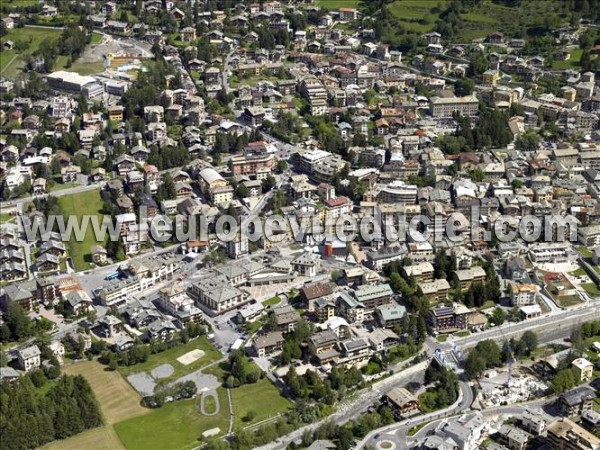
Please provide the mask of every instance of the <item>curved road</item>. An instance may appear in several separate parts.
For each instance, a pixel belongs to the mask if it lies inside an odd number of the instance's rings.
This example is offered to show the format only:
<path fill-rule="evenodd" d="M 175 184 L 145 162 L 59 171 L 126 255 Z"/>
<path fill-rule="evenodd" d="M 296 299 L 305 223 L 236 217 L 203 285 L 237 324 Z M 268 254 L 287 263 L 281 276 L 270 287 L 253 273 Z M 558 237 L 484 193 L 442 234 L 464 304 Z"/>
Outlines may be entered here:
<path fill-rule="evenodd" d="M 411 428 L 433 420 L 438 421 L 456 414 L 461 414 L 469 410 L 474 398 L 472 388 L 468 383 L 461 381 L 459 384 L 460 389 L 457 401 L 452 405 L 445 409 L 403 420 L 388 426 L 371 431 L 370 433 L 357 444 L 356 448 L 361 449 L 368 445 L 374 447 L 379 442 L 383 440 L 388 440 L 396 443 L 399 449 L 408 448 L 407 439 L 408 432 Z"/>

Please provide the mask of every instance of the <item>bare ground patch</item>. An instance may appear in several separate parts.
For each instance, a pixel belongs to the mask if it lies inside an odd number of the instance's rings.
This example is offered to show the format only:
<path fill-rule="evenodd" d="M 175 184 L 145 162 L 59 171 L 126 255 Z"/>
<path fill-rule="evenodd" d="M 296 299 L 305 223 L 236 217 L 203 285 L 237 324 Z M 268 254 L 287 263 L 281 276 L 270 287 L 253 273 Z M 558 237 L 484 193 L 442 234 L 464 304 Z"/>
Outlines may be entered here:
<path fill-rule="evenodd" d="M 197 349 L 195 349 L 177 358 L 177 361 L 186 366 L 190 364 L 203 357 L 205 353 L 204 351 Z"/>

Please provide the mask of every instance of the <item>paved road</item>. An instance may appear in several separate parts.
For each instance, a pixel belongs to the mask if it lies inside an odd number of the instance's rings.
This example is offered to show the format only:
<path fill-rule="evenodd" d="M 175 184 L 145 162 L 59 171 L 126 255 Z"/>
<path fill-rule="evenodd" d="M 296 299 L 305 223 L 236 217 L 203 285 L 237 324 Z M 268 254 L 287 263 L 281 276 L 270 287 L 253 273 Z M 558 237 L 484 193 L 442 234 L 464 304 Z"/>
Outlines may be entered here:
<path fill-rule="evenodd" d="M 504 340 L 504 336 L 509 337 L 519 334 L 528 329 L 537 332 L 540 344 L 543 344 L 564 338 L 569 336 L 573 326 L 597 317 L 600 310 L 600 302 L 589 304 L 574 311 L 561 311 L 553 316 L 547 317 L 543 320 L 527 321 L 509 326 L 504 332 L 497 329 L 492 329 L 461 339 L 457 339 L 460 348 L 467 348 L 473 346 L 482 339 Z M 389 427 L 384 427 L 369 433 L 357 448 L 362 448 L 364 444 L 374 445 L 377 441 L 390 440 L 397 443 L 402 448 L 408 448 L 406 437 L 409 429 L 432 420 L 431 415 L 422 415 L 393 425 Z M 461 391 L 464 397 L 460 403 L 460 407 L 452 407 L 437 413 L 446 417 L 450 414 L 458 414 L 466 412 L 473 401 L 472 392 L 467 393 L 467 384 L 461 381 Z M 484 410 L 483 413 L 490 415 L 506 414 L 522 412 L 523 405 L 511 405 L 506 407 L 495 407 L 489 410 Z M 420 430 L 415 436 L 421 436 L 435 427 L 441 419 L 438 419 Z M 541 406 L 551 399 L 543 399 L 526 402 L 527 406 Z M 374 438 L 378 434 L 383 436 Z M 436 342 L 435 347 L 440 346 Z"/>
<path fill-rule="evenodd" d="M 442 410 L 407 419 L 397 423 L 371 431 L 357 444 L 356 448 L 360 449 L 367 445 L 374 446 L 381 440 L 389 440 L 396 443 L 400 449 L 408 448 L 407 441 L 407 432 L 413 427 L 432 420 L 441 420 L 446 417 L 461 413 L 470 409 L 474 399 L 471 387 L 467 382 L 460 382 L 459 387 L 460 389 L 457 401 L 452 405 Z"/>
<path fill-rule="evenodd" d="M 568 336 L 574 325 L 578 325 L 582 322 L 596 318 L 600 312 L 600 302 L 592 302 L 574 309 L 558 312 L 535 320 L 530 320 L 500 328 L 493 328 L 462 338 L 455 339 L 461 349 L 473 347 L 482 339 L 493 339 L 499 341 L 521 334 L 528 329 L 537 332 L 539 341 L 542 344 L 560 339 Z M 303 427 L 281 438 L 274 443 L 260 447 L 265 450 L 278 450 L 283 449 L 292 442 L 298 441 L 306 430 L 313 430 L 328 420 L 334 420 L 337 424 L 342 424 L 364 412 L 373 402 L 390 389 L 397 386 L 404 386 L 413 381 L 422 380 L 426 368 L 429 362 L 425 361 L 401 371 L 373 386 L 372 390 L 362 391 L 357 397 L 347 404 L 340 404 L 337 412 L 321 422 Z M 473 400 L 466 383 L 461 383 L 462 398 L 460 404 L 453 412 L 466 411 Z M 405 433 L 412 427 L 421 423 L 432 420 L 430 416 L 420 416 L 395 425 L 400 429 L 406 428 Z M 452 347 L 452 342 L 441 344 L 428 338 L 428 344 L 424 350 L 429 351 L 443 346 Z M 376 433 L 382 429 L 374 430 L 373 437 Z"/>
<path fill-rule="evenodd" d="M 573 328 L 583 322 L 599 317 L 600 313 L 600 302 L 592 300 L 576 307 L 563 310 L 557 310 L 540 317 L 516 323 L 508 322 L 499 327 L 490 328 L 481 332 L 477 332 L 465 337 L 450 337 L 446 343 L 440 343 L 433 339 L 428 339 L 427 346 L 430 351 L 439 348 L 443 350 L 451 350 L 455 344 L 462 350 L 474 347 L 481 339 L 492 339 L 500 342 L 511 337 L 517 337 L 527 330 L 536 331 L 541 342 L 550 342 L 568 336 Z"/>
<path fill-rule="evenodd" d="M 491 418 L 501 416 L 509 416 L 511 417 L 522 414 L 527 409 L 540 409 L 545 404 L 553 400 L 550 398 L 545 398 L 543 399 L 539 399 L 517 405 L 501 406 L 488 410 L 481 411 L 482 415 L 487 418 Z M 434 431 L 437 426 L 444 420 L 450 418 L 448 417 L 432 421 L 421 428 L 411 437 L 405 437 L 406 448 L 408 448 L 409 443 L 414 443 L 415 440 L 420 439 L 426 436 L 430 433 Z M 458 414 L 452 417 L 457 417 L 461 414 Z"/>
<path fill-rule="evenodd" d="M 224 63 L 224 67 L 222 73 L 222 85 L 224 88 L 226 93 L 229 93 L 231 89 L 230 90 L 229 79 L 229 66 L 231 58 L 235 52 L 235 47 L 231 52 L 227 54 Z"/>
<path fill-rule="evenodd" d="M 291 442 L 295 442 L 300 440 L 304 432 L 314 430 L 325 423 L 332 420 L 338 424 L 342 424 L 356 417 L 368 409 L 373 402 L 380 398 L 383 393 L 395 386 L 402 386 L 415 381 L 422 382 L 424 372 L 429 362 L 426 361 L 418 364 L 413 365 L 407 369 L 381 381 L 373 384 L 372 388 L 361 391 L 346 401 L 342 401 L 339 405 L 335 413 L 316 423 L 304 426 L 281 438 L 274 442 L 265 445 L 258 448 L 264 450 L 284 450 Z"/>

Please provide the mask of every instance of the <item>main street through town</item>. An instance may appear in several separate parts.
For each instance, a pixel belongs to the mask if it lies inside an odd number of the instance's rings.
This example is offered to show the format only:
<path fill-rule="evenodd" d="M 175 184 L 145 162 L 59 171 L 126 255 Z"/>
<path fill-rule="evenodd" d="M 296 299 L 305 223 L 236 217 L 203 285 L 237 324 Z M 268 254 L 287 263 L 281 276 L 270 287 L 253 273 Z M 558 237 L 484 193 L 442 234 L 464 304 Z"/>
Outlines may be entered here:
<path fill-rule="evenodd" d="M 537 333 L 540 345 L 567 338 L 575 326 L 587 321 L 600 317 L 600 301 L 594 300 L 573 309 L 561 310 L 536 319 L 532 319 L 517 323 L 509 323 L 500 327 L 492 328 L 461 338 L 456 337 L 445 343 L 440 343 L 431 337 L 427 339 L 425 348 L 426 354 L 431 355 L 435 349 L 450 350 L 456 345 L 461 349 L 467 349 L 476 345 L 480 340 L 490 339 L 500 342 L 508 338 L 517 337 L 525 331 L 530 330 Z M 283 450 L 292 442 L 299 442 L 304 432 L 314 430 L 330 419 L 341 425 L 363 413 L 386 392 L 395 387 L 401 387 L 415 381 L 422 382 L 429 360 L 418 364 L 402 366 L 390 377 L 357 394 L 349 400 L 340 404 L 336 413 L 320 422 L 302 427 L 270 444 L 260 447 L 264 450 Z M 381 440 L 389 440 L 392 436 L 400 449 L 406 448 L 406 433 L 410 428 L 445 417 L 469 411 L 474 398 L 472 391 L 466 382 L 460 382 L 461 395 L 456 403 L 445 409 L 430 414 L 418 416 L 371 432 L 358 448 L 363 448 L 365 444 L 371 445 Z M 507 409 L 508 415 L 513 407 L 516 411 L 521 406 L 512 406 Z"/>

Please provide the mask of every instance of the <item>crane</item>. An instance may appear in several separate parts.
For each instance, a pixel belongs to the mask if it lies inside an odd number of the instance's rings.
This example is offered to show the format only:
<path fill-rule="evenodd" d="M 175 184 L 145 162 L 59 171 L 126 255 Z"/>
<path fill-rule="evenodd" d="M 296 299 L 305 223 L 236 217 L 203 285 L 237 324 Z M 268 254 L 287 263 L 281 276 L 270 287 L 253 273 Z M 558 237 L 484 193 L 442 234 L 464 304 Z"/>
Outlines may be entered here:
<path fill-rule="evenodd" d="M 509 388 L 512 380 L 512 367 L 513 363 L 515 360 L 512 348 L 510 344 L 510 341 L 507 341 L 508 345 L 509 354 L 508 363 L 508 374 L 507 385 Z"/>
<path fill-rule="evenodd" d="M 508 346 L 509 355 L 508 360 L 508 372 L 507 385 L 509 388 L 512 380 L 512 372 L 513 364 L 515 361 L 515 359 L 512 347 L 509 339 L 507 339 L 501 326 L 500 325 L 499 329 Z"/>

